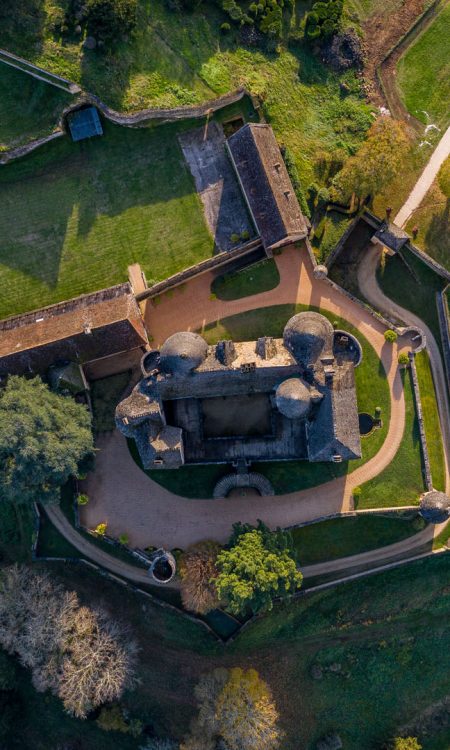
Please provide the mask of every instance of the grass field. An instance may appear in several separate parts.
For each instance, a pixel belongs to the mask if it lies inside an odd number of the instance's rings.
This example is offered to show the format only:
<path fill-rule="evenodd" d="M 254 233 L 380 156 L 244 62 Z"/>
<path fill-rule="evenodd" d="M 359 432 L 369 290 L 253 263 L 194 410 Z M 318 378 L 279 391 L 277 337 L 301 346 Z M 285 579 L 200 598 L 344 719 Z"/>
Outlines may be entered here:
<path fill-rule="evenodd" d="M 376 406 L 382 407 L 383 427 L 362 440 L 363 459 L 351 462 L 311 464 L 305 461 L 273 462 L 258 463 L 258 470 L 270 480 L 277 494 L 283 494 L 315 486 L 353 470 L 373 456 L 379 450 L 387 434 L 390 412 L 390 395 L 385 373 L 376 352 L 366 339 L 347 322 L 325 311 L 320 312 L 343 328 L 357 336 L 363 348 L 363 361 L 355 371 L 359 410 L 374 414 Z M 232 339 L 236 341 L 254 340 L 263 335 L 280 336 L 287 321 L 294 313 L 308 308 L 302 305 L 279 305 L 235 315 L 208 325 L 202 333 L 210 345 L 222 339 Z M 214 485 L 222 475 L 230 471 L 231 467 L 219 466 L 197 466 L 185 467 L 172 472 L 150 471 L 146 472 L 154 480 L 177 494 L 189 497 L 211 497 Z M 135 460 L 139 463 L 137 453 L 130 440 L 130 449 Z"/>
<path fill-rule="evenodd" d="M 20 145 L 35 138 L 50 134 L 56 125 L 63 109 L 73 101 L 73 97 L 59 89 L 51 86 L 4 64 L 0 64 L 0 151 L 7 148 Z"/>
<path fill-rule="evenodd" d="M 425 490 L 422 472 L 422 459 L 419 432 L 410 373 L 408 369 L 402 373 L 406 406 L 406 413 L 404 434 L 399 450 L 390 464 L 376 477 L 361 486 L 362 494 L 357 500 L 357 508 L 391 507 L 416 504 L 420 494 Z"/>
<path fill-rule="evenodd" d="M 444 266 L 450 269 L 450 202 L 441 191 L 437 179 L 435 181 L 420 205 L 413 214 L 408 222 L 406 229 L 410 233 L 415 225 L 419 228 L 419 232 L 415 244 Z"/>
<path fill-rule="evenodd" d="M 433 487 L 438 490 L 445 491 L 445 472 L 444 455 L 436 396 L 429 358 L 427 351 L 424 350 L 416 356 L 416 366 L 422 405 L 423 417 L 433 483 Z"/>
<path fill-rule="evenodd" d="M 439 322 L 435 298 L 435 294 L 446 286 L 445 280 L 437 274 L 409 251 L 403 249 L 402 251 L 408 263 L 416 274 L 417 279 L 410 273 L 398 255 L 386 258 L 386 264 L 384 270 L 378 269 L 377 274 L 378 283 L 385 294 L 401 306 L 417 315 L 431 330 L 438 344 L 441 340 Z"/>
<path fill-rule="evenodd" d="M 217 298 L 224 300 L 232 300 L 260 293 L 275 288 L 280 283 L 280 276 L 275 262 L 272 258 L 257 263 L 238 271 L 216 277 L 211 285 L 211 292 L 217 296 Z"/>
<path fill-rule="evenodd" d="M 213 249 L 213 241 L 206 227 L 200 202 L 177 140 L 177 128 L 169 125 L 151 129 L 127 129 L 105 123 L 105 136 L 76 144 L 65 138 L 46 146 L 24 159 L 10 164 L 0 172 L 0 230 L 2 237 L 0 252 L 0 317 L 35 308 L 126 280 L 128 263 L 140 262 L 148 279 L 161 279 L 210 255 Z"/>
<path fill-rule="evenodd" d="M 448 3 L 433 22 L 408 49 L 399 61 L 397 69 L 397 84 L 401 95 L 408 110 L 412 115 L 426 124 L 433 123 L 445 129 L 450 122 L 450 7 Z"/>
<path fill-rule="evenodd" d="M 408 537 L 425 527 L 425 522 L 417 515 L 413 517 L 395 516 L 379 516 L 370 514 L 353 517 L 333 519 L 305 526 L 292 530 L 295 549 L 300 567 L 356 554 L 394 543 Z"/>
<path fill-rule="evenodd" d="M 111 582 L 83 568 L 57 565 L 43 566 L 70 589 L 76 589 L 84 602 L 109 609 L 119 621 L 128 624 L 141 649 L 139 656 L 139 676 L 142 680 L 137 690 L 124 695 L 123 703 L 133 716 L 141 718 L 148 729 L 162 736 L 182 737 L 194 712 L 193 688 L 201 674 L 218 665 L 256 667 L 271 686 L 280 715 L 280 723 L 286 734 L 282 750 L 314 750 L 319 737 L 331 730 L 340 732 L 346 750 L 378 749 L 403 725 L 414 720 L 419 724 L 418 735 L 426 750 L 448 750 L 447 730 L 421 737 L 422 712 L 435 706 L 448 692 L 448 680 L 436 677 L 450 673 L 450 600 L 448 588 L 450 556 L 443 555 L 300 599 L 256 621 L 225 651 L 200 627 L 171 612 L 155 606 Z M 11 750 L 42 750 L 63 745 L 76 736 L 84 750 L 105 750 L 113 745 L 118 750 L 138 749 L 144 742 L 119 733 L 101 733 L 92 718 L 80 723 L 63 713 L 57 700 L 33 691 L 26 671 L 21 669 L 17 685 L 23 704 L 20 721 L 16 723 Z M 320 664 L 323 669 L 322 681 L 312 680 L 311 665 Z M 329 671 L 330 663 L 340 664 L 340 672 Z"/>

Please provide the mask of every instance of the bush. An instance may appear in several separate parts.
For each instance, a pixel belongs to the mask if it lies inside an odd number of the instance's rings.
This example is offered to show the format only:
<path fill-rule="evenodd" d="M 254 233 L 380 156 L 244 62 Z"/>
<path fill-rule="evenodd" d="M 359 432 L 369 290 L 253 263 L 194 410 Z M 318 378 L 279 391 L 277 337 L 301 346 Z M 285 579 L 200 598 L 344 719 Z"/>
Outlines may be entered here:
<path fill-rule="evenodd" d="M 101 729 L 105 731 L 115 731 L 125 733 L 129 733 L 129 727 L 124 718 L 122 708 L 118 705 L 114 705 L 112 706 L 106 706 L 102 708 L 96 722 Z"/>
<path fill-rule="evenodd" d="M 317 194 L 317 203 L 318 207 L 323 207 L 330 202 L 330 195 L 328 189 L 324 187 L 323 187 L 321 188 L 320 188 Z"/>
<path fill-rule="evenodd" d="M 232 243 L 235 244 L 239 242 L 240 238 L 238 234 L 237 233 L 233 233 L 230 238 Z"/>
<path fill-rule="evenodd" d="M 104 536 L 106 533 L 107 527 L 107 523 L 105 522 L 103 523 L 99 523 L 95 529 L 94 530 L 95 533 L 100 536 Z"/>
<path fill-rule="evenodd" d="M 127 546 L 129 543 L 129 538 L 127 534 L 125 533 L 124 533 L 120 535 L 118 540 L 121 545 Z"/>
<path fill-rule="evenodd" d="M 225 22 L 221 24 L 220 29 L 222 32 L 223 33 L 228 33 L 231 29 L 231 25 L 227 22 Z"/>
<path fill-rule="evenodd" d="M 399 365 L 408 365 L 409 363 L 409 357 L 407 353 L 405 352 L 401 352 L 398 357 L 398 361 Z"/>
<path fill-rule="evenodd" d="M 87 0 L 86 7 L 86 17 L 89 34 L 99 38 L 106 42 L 111 43 L 119 39 L 132 31 L 136 27 L 137 21 L 137 0 Z"/>
<path fill-rule="evenodd" d="M 390 750 L 422 750 L 422 745 L 419 744 L 417 738 L 411 737 L 407 737 L 403 738 L 399 737 L 395 738 L 391 746 L 390 745 Z"/>
<path fill-rule="evenodd" d="M 396 332 L 391 329 L 389 329 L 385 331 L 384 336 L 385 340 L 390 343 L 394 343 L 397 340 L 398 336 Z"/>
<path fill-rule="evenodd" d="M 79 506 L 83 506 L 88 504 L 89 500 L 89 498 L 87 494 L 78 494 L 77 499 L 77 503 Z"/>
<path fill-rule="evenodd" d="M 249 240 L 250 236 L 248 230 L 245 230 L 241 232 L 240 236 L 241 240 L 245 241 Z"/>
<path fill-rule="evenodd" d="M 362 492 L 362 488 L 359 486 L 358 486 L 354 488 L 352 492 L 352 495 L 354 499 L 358 499 L 361 496 Z"/>

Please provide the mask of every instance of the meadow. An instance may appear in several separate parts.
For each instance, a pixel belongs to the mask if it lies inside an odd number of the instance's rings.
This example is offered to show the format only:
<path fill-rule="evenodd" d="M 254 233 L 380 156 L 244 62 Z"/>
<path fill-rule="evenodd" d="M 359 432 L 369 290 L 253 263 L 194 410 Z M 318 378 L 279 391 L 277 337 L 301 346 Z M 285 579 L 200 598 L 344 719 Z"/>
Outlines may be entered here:
<path fill-rule="evenodd" d="M 432 22 L 409 48 L 399 61 L 397 68 L 397 83 L 399 91 L 409 112 L 426 125 L 433 123 L 443 129 L 448 126 L 450 118 L 450 7 L 447 3 L 436 19 Z"/>

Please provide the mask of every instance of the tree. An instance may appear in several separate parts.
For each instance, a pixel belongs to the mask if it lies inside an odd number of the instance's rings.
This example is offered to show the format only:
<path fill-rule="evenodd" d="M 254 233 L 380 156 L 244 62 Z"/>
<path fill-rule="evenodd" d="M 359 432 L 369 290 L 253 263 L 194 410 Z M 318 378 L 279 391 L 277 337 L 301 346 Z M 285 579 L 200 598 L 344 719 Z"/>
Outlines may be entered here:
<path fill-rule="evenodd" d="M 248 525 L 234 524 L 234 531 L 229 544 L 229 549 L 222 550 L 217 557 L 216 563 L 219 573 L 215 583 L 219 598 L 225 601 L 228 609 L 234 614 L 244 614 L 249 608 L 254 611 L 272 609 L 274 597 L 286 598 L 292 595 L 301 584 L 302 576 L 297 569 L 292 550 L 292 541 L 289 534 L 280 530 L 272 532 L 261 521 L 256 529 Z"/>
<path fill-rule="evenodd" d="M 152 738 L 148 740 L 146 744 L 140 747 L 140 750 L 179 750 L 179 744 L 173 740 L 167 739 L 156 738 Z"/>
<path fill-rule="evenodd" d="M 268 687 L 253 668 L 246 671 L 238 667 L 230 670 L 218 669 L 202 678 L 195 691 L 199 706 L 199 714 L 192 724 L 191 733 L 181 746 L 181 750 L 209 750 L 218 747 L 216 740 L 222 740 L 222 746 L 228 750 L 274 750 L 280 746 L 281 733 L 277 726 L 278 715 Z"/>
<path fill-rule="evenodd" d="M 403 738 L 399 737 L 394 739 L 392 746 L 392 750 L 422 750 L 422 745 L 419 744 L 417 738 L 411 737 L 407 737 Z"/>
<path fill-rule="evenodd" d="M 198 544 L 187 550 L 183 556 L 180 564 L 181 588 L 181 595 L 184 606 L 188 609 L 203 615 L 220 604 L 215 583 L 218 573 L 216 565 L 216 558 L 221 548 L 217 543 L 206 541 Z"/>
<path fill-rule="evenodd" d="M 38 574 L 24 567 L 14 566 L 3 570 L 0 582 L 0 644 L 8 653 L 17 654 L 22 665 L 31 669 L 33 684 L 37 690 L 44 691 L 49 689 L 62 699 L 67 712 L 83 719 L 89 711 L 105 702 L 117 701 L 125 688 L 134 685 L 134 644 L 105 613 L 93 611 L 80 605 L 75 593 L 66 591 L 50 579 L 48 575 Z"/>
<path fill-rule="evenodd" d="M 0 500 L 8 500 L 16 503 L 55 502 L 59 501 L 59 489 L 71 475 L 78 475 L 87 461 L 93 457 L 93 441 L 90 416 L 86 408 L 71 398 L 52 393 L 38 377 L 30 380 L 12 375 L 0 395 Z"/>
<path fill-rule="evenodd" d="M 96 721 L 99 727 L 105 731 L 118 731 L 124 733 L 129 733 L 129 726 L 125 720 L 121 707 L 117 704 L 110 706 L 104 706 L 100 711 L 100 713 Z"/>
<path fill-rule="evenodd" d="M 132 31 L 136 27 L 137 21 L 137 0 L 88 0 L 86 6 L 86 16 L 89 33 L 98 37 L 105 42 L 110 44 Z"/>
<path fill-rule="evenodd" d="M 370 195 L 375 196 L 387 185 L 391 182 L 400 169 L 408 148 L 408 141 L 404 125 L 390 117 L 384 116 L 377 119 L 369 130 L 367 139 L 356 154 L 348 159 L 333 181 L 332 198 L 339 200 L 349 200 L 354 193 L 361 200 Z"/>

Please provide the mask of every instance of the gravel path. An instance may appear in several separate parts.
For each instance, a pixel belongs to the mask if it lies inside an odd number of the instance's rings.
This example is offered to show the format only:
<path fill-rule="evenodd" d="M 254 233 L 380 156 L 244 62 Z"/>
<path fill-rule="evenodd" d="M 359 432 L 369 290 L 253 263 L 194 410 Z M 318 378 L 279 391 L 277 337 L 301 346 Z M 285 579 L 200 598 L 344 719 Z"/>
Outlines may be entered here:
<path fill-rule="evenodd" d="M 380 247 L 374 246 L 366 253 L 364 263 L 359 264 L 358 275 L 358 285 L 363 296 L 379 311 L 395 318 L 399 318 L 409 325 L 420 327 L 425 333 L 437 398 L 437 402 L 444 445 L 444 456 L 446 463 L 446 490 L 450 491 L 449 467 L 450 463 L 450 410 L 448 400 L 445 374 L 439 348 L 429 328 L 414 314 L 398 305 L 385 295 L 377 283 L 376 272 L 380 254 Z"/>
<path fill-rule="evenodd" d="M 450 126 L 449 126 L 434 151 L 421 175 L 415 185 L 407 200 L 394 219 L 394 223 L 400 227 L 404 227 L 414 211 L 418 208 L 427 193 L 431 187 L 443 163 L 450 154 Z"/>

